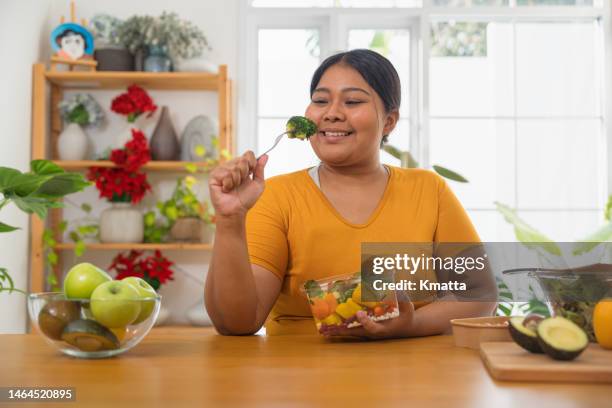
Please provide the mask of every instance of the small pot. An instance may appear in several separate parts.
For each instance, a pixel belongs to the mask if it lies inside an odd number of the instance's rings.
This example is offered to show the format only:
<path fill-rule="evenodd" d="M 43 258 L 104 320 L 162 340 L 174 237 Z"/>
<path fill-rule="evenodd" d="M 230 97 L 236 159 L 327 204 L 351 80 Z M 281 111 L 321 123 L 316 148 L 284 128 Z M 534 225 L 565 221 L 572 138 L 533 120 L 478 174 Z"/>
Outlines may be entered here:
<path fill-rule="evenodd" d="M 176 220 L 170 231 L 170 237 L 172 241 L 188 242 L 211 243 L 213 238 L 213 231 L 211 226 L 205 223 L 202 219 L 195 217 L 184 217 Z"/>
<path fill-rule="evenodd" d="M 101 215 L 100 222 L 100 241 L 106 243 L 142 243 L 144 236 L 144 226 L 143 217 L 140 211 L 133 207 L 131 203 L 113 203 L 112 207 L 104 210 Z"/>
<path fill-rule="evenodd" d="M 127 49 L 115 48 L 104 48 L 94 50 L 94 58 L 98 63 L 96 70 L 100 71 L 134 71 L 134 57 Z"/>

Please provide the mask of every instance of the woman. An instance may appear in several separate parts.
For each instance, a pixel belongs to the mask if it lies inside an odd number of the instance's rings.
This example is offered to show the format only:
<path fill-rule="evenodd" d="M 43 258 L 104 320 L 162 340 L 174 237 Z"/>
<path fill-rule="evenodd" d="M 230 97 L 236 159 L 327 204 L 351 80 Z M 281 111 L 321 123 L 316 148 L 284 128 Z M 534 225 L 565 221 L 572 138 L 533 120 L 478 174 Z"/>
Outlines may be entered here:
<path fill-rule="evenodd" d="M 256 333 L 265 322 L 268 334 L 301 333 L 316 333 L 307 299 L 301 291 L 304 281 L 360 271 L 360 242 L 478 242 L 479 238 L 465 211 L 442 179 L 430 171 L 380 165 L 379 149 L 398 122 L 401 94 L 398 74 L 387 59 L 370 50 L 354 50 L 332 56 L 325 60 L 314 74 L 310 87 L 311 102 L 304 115 L 317 124 L 319 131 L 308 140 L 322 163 L 317 167 L 271 178 L 264 182 L 264 169 L 269 157 L 263 156 L 257 160 L 251 150 L 211 171 L 209 182 L 211 200 L 216 212 L 216 237 L 205 289 L 206 308 L 220 334 L 237 335 Z M 363 326 L 339 331 L 334 334 L 376 338 L 421 336 L 443 333 L 449 329 L 451 318 L 491 314 L 494 303 L 434 302 L 416 310 L 410 301 L 400 302 L 400 317 L 382 322 L 375 322 L 359 311 L 357 318 Z"/>

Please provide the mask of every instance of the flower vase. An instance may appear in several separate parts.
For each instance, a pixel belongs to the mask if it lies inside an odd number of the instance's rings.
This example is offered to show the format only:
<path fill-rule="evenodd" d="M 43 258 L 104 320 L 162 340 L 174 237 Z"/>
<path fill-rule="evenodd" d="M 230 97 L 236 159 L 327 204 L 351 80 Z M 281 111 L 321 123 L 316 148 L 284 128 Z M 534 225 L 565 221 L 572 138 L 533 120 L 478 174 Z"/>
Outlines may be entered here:
<path fill-rule="evenodd" d="M 149 46 L 148 50 L 148 54 L 144 61 L 144 71 L 149 72 L 168 72 L 172 71 L 172 61 L 166 52 L 159 46 Z"/>
<path fill-rule="evenodd" d="M 61 160 L 83 160 L 87 159 L 89 148 L 89 141 L 81 126 L 75 123 L 69 123 L 63 130 L 59 136 L 57 146 L 59 158 Z"/>
<path fill-rule="evenodd" d="M 130 202 L 121 202 L 117 203 L 113 203 L 111 207 L 104 210 L 101 215 L 99 229 L 100 227 L 100 241 L 104 243 L 142 243 L 144 236 L 144 228 L 143 217 L 140 211 L 132 206 Z"/>
<path fill-rule="evenodd" d="M 163 106 L 160 116 L 152 135 L 150 142 L 151 156 L 153 160 L 175 161 L 180 159 L 180 146 L 177 135 L 170 117 L 167 106 Z"/>

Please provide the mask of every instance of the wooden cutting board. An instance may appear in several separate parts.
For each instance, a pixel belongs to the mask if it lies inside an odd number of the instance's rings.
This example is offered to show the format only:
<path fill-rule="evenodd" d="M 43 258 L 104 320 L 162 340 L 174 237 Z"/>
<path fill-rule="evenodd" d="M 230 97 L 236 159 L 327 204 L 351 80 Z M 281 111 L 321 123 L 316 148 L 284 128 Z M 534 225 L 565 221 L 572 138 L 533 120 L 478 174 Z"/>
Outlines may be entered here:
<path fill-rule="evenodd" d="M 588 348 L 573 361 L 556 361 L 546 355 L 529 353 L 512 342 L 486 342 L 480 344 L 480 353 L 484 363 L 493 379 L 508 381 L 568 382 L 612 383 L 612 350 L 606 350 L 595 344 L 590 344 Z"/>

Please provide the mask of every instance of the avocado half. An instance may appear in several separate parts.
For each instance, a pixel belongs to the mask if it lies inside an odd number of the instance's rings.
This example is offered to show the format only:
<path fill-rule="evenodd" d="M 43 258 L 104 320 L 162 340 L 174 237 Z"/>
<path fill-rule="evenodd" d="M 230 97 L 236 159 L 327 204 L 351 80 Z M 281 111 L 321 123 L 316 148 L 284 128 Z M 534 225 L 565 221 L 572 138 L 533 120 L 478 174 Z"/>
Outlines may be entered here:
<path fill-rule="evenodd" d="M 120 344 L 115 334 L 110 331 L 109 329 L 95 321 L 86 319 L 79 319 L 68 324 L 63 330 L 61 339 L 83 351 L 90 351 L 113 350 L 119 348 Z"/>
<path fill-rule="evenodd" d="M 538 342 L 543 351 L 552 358 L 558 360 L 573 360 L 585 350 L 589 343 L 588 337 L 584 330 L 568 319 L 561 317 L 553 317 L 543 320 L 537 327 Z"/>
<path fill-rule="evenodd" d="M 544 353 L 539 343 L 536 330 L 537 324 L 528 324 L 531 322 L 539 322 L 536 318 L 530 316 L 529 318 L 525 317 L 512 317 L 509 321 L 509 329 L 512 339 L 520 346 L 526 350 L 533 353 Z"/>
<path fill-rule="evenodd" d="M 52 301 L 46 304 L 41 311 L 38 317 L 38 324 L 41 331 L 50 338 L 57 340 L 61 340 L 61 336 L 64 329 L 69 323 L 80 318 L 80 306 L 78 302 L 66 300 L 58 300 L 56 301 Z"/>

